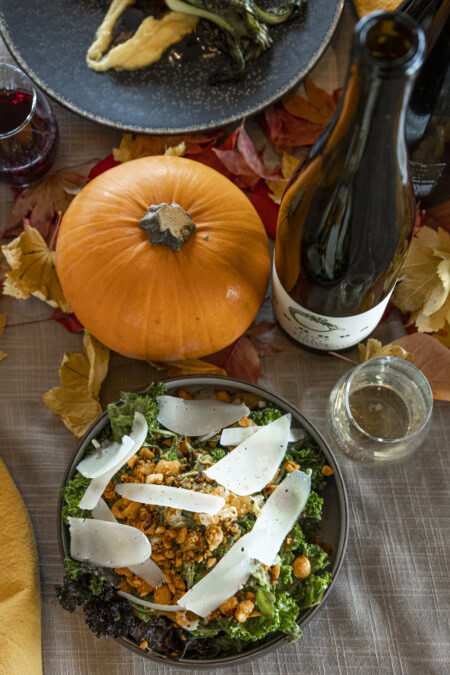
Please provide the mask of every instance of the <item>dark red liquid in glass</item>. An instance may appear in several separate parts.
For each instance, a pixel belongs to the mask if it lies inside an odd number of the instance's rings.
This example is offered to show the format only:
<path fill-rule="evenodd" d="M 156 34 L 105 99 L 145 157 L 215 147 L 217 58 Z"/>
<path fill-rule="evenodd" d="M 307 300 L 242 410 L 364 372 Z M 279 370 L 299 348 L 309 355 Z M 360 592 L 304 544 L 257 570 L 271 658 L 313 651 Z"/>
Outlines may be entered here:
<path fill-rule="evenodd" d="M 23 91 L 0 89 L 0 181 L 10 184 L 20 186 L 26 185 L 42 178 L 49 170 L 55 159 L 58 142 L 58 129 L 55 117 L 49 108 L 41 104 L 39 94 L 37 99 L 36 108 L 32 117 L 25 127 L 14 133 L 14 130 L 20 128 L 30 113 L 33 100 L 32 94 Z"/>

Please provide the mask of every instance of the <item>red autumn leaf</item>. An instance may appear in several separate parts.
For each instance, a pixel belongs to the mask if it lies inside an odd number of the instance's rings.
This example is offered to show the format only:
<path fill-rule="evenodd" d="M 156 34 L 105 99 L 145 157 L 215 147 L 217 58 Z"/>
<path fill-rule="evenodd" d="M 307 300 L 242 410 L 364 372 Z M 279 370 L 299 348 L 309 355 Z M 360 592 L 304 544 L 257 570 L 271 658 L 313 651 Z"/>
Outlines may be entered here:
<path fill-rule="evenodd" d="M 67 329 L 70 333 L 80 333 L 84 331 L 84 328 L 80 321 L 77 318 L 74 313 L 65 313 L 60 309 L 56 309 L 52 314 L 50 318 L 56 321 Z"/>
<path fill-rule="evenodd" d="M 226 150 L 234 150 L 236 145 L 237 137 L 239 133 L 239 127 L 237 127 L 226 139 L 220 146 L 221 149 Z"/>
<path fill-rule="evenodd" d="M 194 160 L 204 164 L 214 169 L 220 173 L 228 178 L 232 178 L 235 177 L 231 173 L 220 160 L 217 156 L 212 148 L 208 148 L 208 149 L 199 154 L 192 155 L 191 157 L 189 153 L 185 153 L 184 157 L 190 158 Z"/>
<path fill-rule="evenodd" d="M 393 303 L 390 301 L 389 301 L 383 314 L 380 320 L 380 324 L 387 320 L 391 314 L 394 307 Z"/>
<path fill-rule="evenodd" d="M 279 112 L 283 123 L 283 127 L 274 141 L 274 145 L 279 148 L 301 146 L 314 144 L 324 129 L 324 125 L 315 124 L 304 119 L 295 117 L 283 109 Z"/>
<path fill-rule="evenodd" d="M 410 323 L 410 316 L 411 316 L 409 312 L 403 312 L 405 313 L 401 313 L 401 320 L 403 325 L 405 329 L 408 334 L 412 334 L 417 332 L 417 328 L 414 323 Z"/>
<path fill-rule="evenodd" d="M 273 180 L 278 180 L 279 176 L 275 173 L 266 171 L 263 163 L 251 140 L 244 127 L 245 119 L 237 130 L 236 143 L 237 151 L 233 150 L 225 149 L 221 146 L 212 150 L 231 174 L 235 176 L 233 180 L 237 186 L 243 189 L 252 188 L 257 184 L 260 178 L 265 178 Z M 230 143 L 226 142 L 227 146 L 232 145 L 233 141 Z"/>
<path fill-rule="evenodd" d="M 244 335 L 237 340 L 227 359 L 225 368 L 229 376 L 255 383 L 256 383 L 260 375 L 260 357 L 250 338 Z"/>
<path fill-rule="evenodd" d="M 283 126 L 283 120 L 280 114 L 282 110 L 281 106 L 278 104 L 270 106 L 265 111 L 264 116 L 264 120 L 266 129 L 264 129 L 268 135 L 271 141 L 274 142 L 281 130 Z"/>
<path fill-rule="evenodd" d="M 254 187 L 250 195 L 250 200 L 258 213 L 264 225 L 267 235 L 273 239 L 275 239 L 279 207 L 269 196 L 269 188 L 264 180 L 259 180 L 257 184 Z"/>
<path fill-rule="evenodd" d="M 337 106 L 338 102 L 339 103 L 343 89 L 344 88 L 338 88 L 333 91 L 333 96 L 332 94 L 333 99 Z"/>
<path fill-rule="evenodd" d="M 438 400 L 450 401 L 450 350 L 439 342 L 438 340 L 429 335 L 421 333 L 415 333 L 396 340 L 392 343 L 399 345 L 412 354 L 410 361 L 423 372 L 430 384 L 433 393 L 433 397 Z"/>
<path fill-rule="evenodd" d="M 1 236 L 12 233 L 17 234 L 21 233 L 24 228 L 23 223 L 25 218 L 27 224 L 36 229 L 48 243 L 52 235 L 53 227 L 56 223 L 57 215 L 60 210 L 63 214 L 73 198 L 87 182 L 87 178 L 79 174 L 61 170 L 46 177 L 42 181 L 23 190 L 18 196 L 15 202 L 10 219 L 6 225 Z"/>
<path fill-rule="evenodd" d="M 263 321 L 254 322 L 249 328 L 246 332 L 246 335 L 259 338 L 273 331 L 276 326 L 275 322 L 265 320 L 261 320 Z"/>
<path fill-rule="evenodd" d="M 120 163 L 115 160 L 112 153 L 93 166 L 88 176 L 88 180 L 91 180 L 102 173 L 114 167 L 119 165 Z"/>
<path fill-rule="evenodd" d="M 440 227 L 444 229 L 448 232 L 450 232 L 450 200 L 449 200 L 436 206 L 427 209 L 424 215 L 424 219 L 422 224 L 436 229 Z"/>

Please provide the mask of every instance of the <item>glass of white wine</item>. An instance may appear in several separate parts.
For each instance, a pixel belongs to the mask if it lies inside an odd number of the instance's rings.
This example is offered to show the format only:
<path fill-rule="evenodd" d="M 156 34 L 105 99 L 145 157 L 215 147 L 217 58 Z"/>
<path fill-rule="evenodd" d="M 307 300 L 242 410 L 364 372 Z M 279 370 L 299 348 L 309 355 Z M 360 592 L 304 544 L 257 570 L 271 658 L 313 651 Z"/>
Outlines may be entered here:
<path fill-rule="evenodd" d="M 418 448 L 424 439 L 430 422 L 433 405 L 432 392 L 428 381 L 421 371 L 408 361 L 397 357 L 385 356 L 368 360 L 345 374 L 336 384 L 330 396 L 327 413 L 328 428 L 339 449 L 352 459 L 371 466 L 381 466 L 390 463 L 402 461 Z"/>

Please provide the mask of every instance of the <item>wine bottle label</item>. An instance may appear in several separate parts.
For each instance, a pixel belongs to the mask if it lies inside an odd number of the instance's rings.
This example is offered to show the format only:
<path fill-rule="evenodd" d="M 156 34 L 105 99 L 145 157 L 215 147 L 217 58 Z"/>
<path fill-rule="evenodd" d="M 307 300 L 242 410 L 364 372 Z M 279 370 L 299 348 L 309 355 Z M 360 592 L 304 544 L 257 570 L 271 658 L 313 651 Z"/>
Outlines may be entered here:
<path fill-rule="evenodd" d="M 300 342 L 313 348 L 331 350 L 344 349 L 355 345 L 365 339 L 375 328 L 379 322 L 385 310 L 391 295 L 392 290 L 386 298 L 370 310 L 357 315 L 346 317 L 331 317 L 318 314 L 304 308 L 292 300 L 283 287 L 278 277 L 274 263 L 273 268 L 273 286 L 272 295 L 275 314 L 279 322 L 286 332 Z"/>

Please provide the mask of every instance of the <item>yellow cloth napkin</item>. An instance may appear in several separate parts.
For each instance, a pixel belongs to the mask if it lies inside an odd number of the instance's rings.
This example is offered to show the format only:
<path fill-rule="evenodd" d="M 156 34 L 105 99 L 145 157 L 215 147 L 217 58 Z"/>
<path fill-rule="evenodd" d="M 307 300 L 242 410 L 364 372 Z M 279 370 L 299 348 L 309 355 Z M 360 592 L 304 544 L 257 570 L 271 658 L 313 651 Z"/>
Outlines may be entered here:
<path fill-rule="evenodd" d="M 362 17 L 371 12 L 378 10 L 382 10 L 393 11 L 401 4 L 402 0 L 354 0 L 354 4 L 356 8 L 358 15 Z"/>
<path fill-rule="evenodd" d="M 36 548 L 34 535 L 29 517 L 22 499 L 5 466 L 0 459 L 0 675 L 42 675 L 41 646 L 41 624 L 39 574 Z"/>

